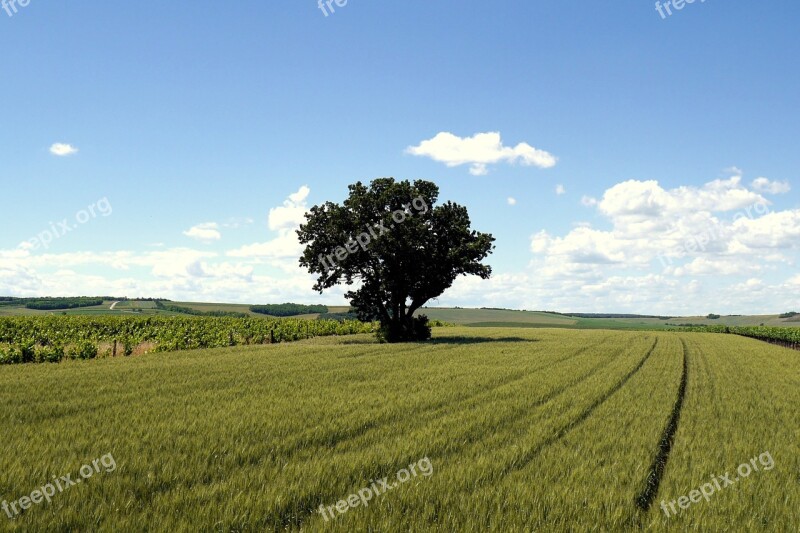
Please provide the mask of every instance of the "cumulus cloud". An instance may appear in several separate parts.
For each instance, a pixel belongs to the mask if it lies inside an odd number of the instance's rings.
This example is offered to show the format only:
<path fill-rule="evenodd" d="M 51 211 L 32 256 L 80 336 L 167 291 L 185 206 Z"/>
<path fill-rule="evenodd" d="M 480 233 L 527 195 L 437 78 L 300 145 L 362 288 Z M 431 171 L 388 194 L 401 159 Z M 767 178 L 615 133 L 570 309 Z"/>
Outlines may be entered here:
<path fill-rule="evenodd" d="M 764 177 L 758 177 L 753 181 L 751 185 L 753 189 L 762 193 L 775 195 L 788 193 L 792 189 L 788 181 L 772 181 Z"/>
<path fill-rule="evenodd" d="M 508 197 L 507 200 L 508 205 L 510 205 L 512 206 L 517 204 L 517 202 L 516 198 L 512 197 Z"/>
<path fill-rule="evenodd" d="M 620 183 L 607 190 L 598 205 L 601 212 L 616 221 L 671 217 L 699 211 L 708 212 L 724 212 L 740 209 L 760 203 L 769 205 L 768 201 L 759 194 L 741 185 L 741 178 L 736 176 L 726 180 L 715 180 L 706 184 L 702 187 L 684 186 L 669 190 L 663 189 L 657 181 L 645 181 L 631 180 Z"/>
<path fill-rule="evenodd" d="M 55 143 L 50 146 L 49 150 L 51 154 L 60 157 L 72 155 L 77 153 L 78 149 L 69 144 L 63 143 Z"/>
<path fill-rule="evenodd" d="M 281 206 L 270 209 L 268 223 L 270 230 L 277 232 L 277 236 L 269 241 L 250 244 L 227 252 L 227 256 L 248 260 L 254 262 L 268 262 L 274 266 L 288 272 L 298 271 L 297 259 L 302 255 L 303 248 L 298 239 L 296 232 L 300 225 L 305 222 L 305 214 L 308 210 L 307 199 L 310 193 L 310 187 L 303 185 L 294 193 L 290 194 Z"/>
<path fill-rule="evenodd" d="M 742 184 L 740 175 L 725 179 L 711 181 L 703 185 L 665 188 L 655 181 L 628 180 L 609 187 L 599 200 L 585 196 L 581 203 L 596 211 L 605 222 L 606 229 L 580 224 L 560 236 L 544 230 L 535 231 L 530 237 L 531 261 L 532 298 L 547 302 L 546 308 L 593 310 L 625 309 L 631 312 L 650 312 L 673 313 L 702 310 L 704 302 L 713 301 L 722 309 L 751 313 L 756 311 L 773 312 L 772 305 L 779 309 L 791 298 L 784 287 L 792 287 L 800 277 L 791 278 L 788 282 L 767 281 L 796 266 L 800 247 L 800 209 L 775 211 L 762 195 Z M 630 293 L 630 287 L 641 287 L 644 295 Z M 750 297 L 735 291 L 757 292 L 762 296 Z M 724 296 L 714 293 L 716 287 Z"/>
<path fill-rule="evenodd" d="M 252 244 L 243 246 L 237 249 L 228 251 L 227 254 L 230 257 L 260 259 L 291 259 L 296 261 L 302 254 L 303 248 L 293 230 L 285 230 L 280 232 L 276 238 L 266 242 Z"/>
<path fill-rule="evenodd" d="M 560 184 L 557 184 L 555 190 L 556 195 L 562 195 L 566 194 L 566 190 L 564 186 Z"/>
<path fill-rule="evenodd" d="M 214 222 L 208 222 L 196 225 L 189 229 L 183 232 L 184 235 L 193 239 L 203 242 L 209 243 L 220 239 L 221 235 L 218 224 Z"/>
<path fill-rule="evenodd" d="M 84 251 L 34 254 L 25 244 L 9 250 L 0 249 L 0 294 L 16 296 L 95 294 L 110 294 L 134 297 L 161 297 L 181 301 L 200 301 L 262 303 L 289 301 L 311 301 L 337 305 L 345 304 L 343 295 L 347 288 L 335 287 L 321 296 L 311 289 L 315 278 L 299 267 L 297 260 L 302 251 L 293 227 L 288 227 L 288 220 L 300 221 L 292 209 L 304 206 L 310 190 L 302 186 L 297 192 L 291 194 L 281 206 L 271 211 L 271 222 L 278 236 L 267 242 L 247 245 L 223 253 L 186 247 L 153 249 L 100 252 Z M 251 223 L 250 219 L 236 219 L 224 224 L 210 222 L 198 225 L 186 232 L 196 237 L 215 238 L 220 227 L 232 227 Z"/>
<path fill-rule="evenodd" d="M 600 200 L 584 198 L 584 205 L 594 208 L 610 222 L 611 230 L 596 230 L 580 226 L 562 237 L 551 237 L 545 242 L 539 233 L 531 240 L 536 252 L 560 256 L 569 262 L 602 264 L 615 263 L 644 267 L 657 258 L 670 265 L 674 260 L 706 253 L 728 255 L 750 253 L 759 248 L 778 250 L 796 246 L 800 243 L 798 211 L 771 212 L 768 201 L 759 194 L 742 186 L 740 178 L 735 176 L 726 180 L 716 180 L 699 187 L 687 186 L 666 190 L 655 181 L 630 180 L 615 185 L 608 189 Z"/>
<path fill-rule="evenodd" d="M 304 216 L 308 209 L 305 201 L 310 193 L 310 189 L 307 185 L 302 185 L 297 192 L 290 194 L 281 206 L 270 209 L 268 221 L 269 227 L 272 230 L 290 229 L 295 228 L 305 221 Z"/>
<path fill-rule="evenodd" d="M 427 157 L 451 167 L 470 165 L 470 173 L 474 175 L 484 175 L 489 172 L 488 165 L 504 162 L 511 164 L 519 163 L 525 166 L 534 166 L 540 168 L 550 168 L 556 165 L 558 158 L 543 150 L 535 148 L 527 143 L 522 142 L 513 147 L 503 145 L 500 133 L 496 132 L 478 133 L 471 137 L 460 137 L 448 132 L 440 132 L 435 137 L 423 141 L 417 146 L 409 146 L 405 152 L 413 155 Z"/>

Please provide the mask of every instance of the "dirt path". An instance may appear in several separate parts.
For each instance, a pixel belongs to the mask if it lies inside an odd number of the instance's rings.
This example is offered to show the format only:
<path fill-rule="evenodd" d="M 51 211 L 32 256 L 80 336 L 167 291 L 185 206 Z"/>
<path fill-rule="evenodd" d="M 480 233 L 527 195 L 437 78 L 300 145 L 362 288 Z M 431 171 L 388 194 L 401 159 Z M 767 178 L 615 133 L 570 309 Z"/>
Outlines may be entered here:
<path fill-rule="evenodd" d="M 121 303 L 118 301 L 116 301 L 111 304 L 110 309 L 111 310 L 113 311 L 118 303 Z"/>

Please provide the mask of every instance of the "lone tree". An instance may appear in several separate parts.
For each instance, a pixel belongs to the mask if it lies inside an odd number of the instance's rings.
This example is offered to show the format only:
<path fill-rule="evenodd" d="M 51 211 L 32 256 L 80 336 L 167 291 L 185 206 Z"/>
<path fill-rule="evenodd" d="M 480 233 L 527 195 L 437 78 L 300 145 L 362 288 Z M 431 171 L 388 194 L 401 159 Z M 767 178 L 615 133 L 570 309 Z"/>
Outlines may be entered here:
<path fill-rule="evenodd" d="M 368 187 L 359 182 L 349 186 L 349 196 L 341 205 L 331 202 L 313 207 L 306 215 L 307 222 L 297 231 L 301 245 L 307 245 L 299 264 L 319 276 L 313 288 L 320 292 L 342 283 L 349 286 L 358 283 L 359 287 L 344 294 L 362 320 L 379 320 L 381 325 L 379 337 L 389 342 L 429 340 L 431 333 L 426 316 L 414 317 L 414 313 L 430 300 L 439 296 L 461 275 L 476 275 L 483 279 L 491 277 L 491 267 L 481 263 L 494 248 L 492 235 L 471 230 L 467 208 L 450 202 L 435 207 L 440 189 L 433 183 L 422 180 L 396 182 L 392 177 L 373 180 Z"/>

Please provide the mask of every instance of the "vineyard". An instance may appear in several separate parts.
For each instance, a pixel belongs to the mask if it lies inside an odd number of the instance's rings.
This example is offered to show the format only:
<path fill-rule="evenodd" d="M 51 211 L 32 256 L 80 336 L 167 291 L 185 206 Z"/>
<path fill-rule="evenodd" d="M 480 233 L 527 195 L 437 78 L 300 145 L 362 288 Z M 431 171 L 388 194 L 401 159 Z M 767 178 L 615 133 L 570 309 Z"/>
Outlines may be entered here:
<path fill-rule="evenodd" d="M 193 349 L 279 343 L 320 336 L 356 334 L 374 332 L 374 325 L 355 321 L 211 317 L 123 317 L 46 316 L 0 318 L 0 364 L 39 362 L 57 362 L 63 359 L 90 359 L 100 356 L 131 355 L 137 350 L 145 352 L 160 352 Z"/>
<path fill-rule="evenodd" d="M 794 349 L 800 349 L 800 328 L 792 327 L 747 326 L 693 326 L 679 329 L 684 331 L 733 334 L 756 339 Z"/>

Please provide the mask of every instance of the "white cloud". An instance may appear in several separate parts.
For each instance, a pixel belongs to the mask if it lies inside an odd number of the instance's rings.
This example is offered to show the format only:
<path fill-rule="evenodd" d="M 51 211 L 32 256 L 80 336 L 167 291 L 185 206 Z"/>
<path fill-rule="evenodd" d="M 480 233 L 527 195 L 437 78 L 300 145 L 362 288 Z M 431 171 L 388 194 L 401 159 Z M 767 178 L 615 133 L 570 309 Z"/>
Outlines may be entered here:
<path fill-rule="evenodd" d="M 529 301 L 525 308 L 596 311 L 626 310 L 630 312 L 687 313 L 702 311 L 710 300 L 729 312 L 772 312 L 789 304 L 793 293 L 789 288 L 800 282 L 800 276 L 776 285 L 774 279 L 796 265 L 800 242 L 800 209 L 772 211 L 767 200 L 742 184 L 740 177 L 712 181 L 700 186 L 688 186 L 665 189 L 654 181 L 625 181 L 607 189 L 600 200 L 584 197 L 581 203 L 596 210 L 608 223 L 608 228 L 598 229 L 579 223 L 560 237 L 543 229 L 530 235 L 530 246 L 533 256 L 529 281 L 524 291 Z M 493 307 L 507 299 L 525 297 L 521 294 L 505 297 Z M 640 295 L 630 289 L 639 287 Z"/>
<path fill-rule="evenodd" d="M 269 214 L 268 222 L 270 230 L 276 230 L 296 228 L 305 221 L 304 216 L 308 209 L 305 201 L 310 193 L 310 188 L 304 184 L 297 192 L 290 194 L 281 206 L 270 209 Z"/>
<path fill-rule="evenodd" d="M 479 133 L 471 137 L 462 138 L 448 132 L 441 132 L 431 139 L 422 141 L 418 146 L 409 146 L 405 152 L 417 156 L 424 156 L 445 164 L 449 167 L 455 167 L 466 164 L 470 165 L 470 173 L 474 175 L 484 175 L 488 173 L 488 165 L 504 162 L 511 164 L 518 163 L 527 166 L 535 166 L 539 168 L 550 168 L 556 165 L 558 159 L 548 152 L 535 148 L 524 142 L 520 143 L 513 147 L 503 146 L 500 133 L 496 132 Z"/>
<path fill-rule="evenodd" d="M 219 225 L 214 222 L 208 222 L 199 224 L 183 232 L 184 235 L 193 239 L 203 242 L 210 242 L 218 240 L 221 238 L 221 234 L 219 230 Z"/>
<path fill-rule="evenodd" d="M 734 176 L 742 176 L 744 171 L 736 166 L 732 166 L 723 170 L 723 172 L 729 175 Z"/>
<path fill-rule="evenodd" d="M 303 249 L 294 230 L 281 230 L 276 238 L 266 242 L 246 245 L 226 253 L 230 257 L 260 259 L 298 259 L 302 255 Z"/>
<path fill-rule="evenodd" d="M 296 231 L 305 220 L 305 214 L 308 210 L 307 199 L 310 193 L 310 187 L 303 185 L 297 192 L 290 194 L 281 206 L 270 209 L 269 214 L 269 228 L 279 234 L 269 241 L 247 245 L 227 252 L 227 256 L 243 259 L 258 263 L 267 262 L 273 266 L 288 272 L 294 272 L 299 271 L 298 260 L 303 251 L 303 247 L 300 243 Z"/>
<path fill-rule="evenodd" d="M 508 197 L 507 200 L 508 205 L 510 205 L 512 206 L 517 204 L 517 202 L 516 198 L 512 197 Z"/>
<path fill-rule="evenodd" d="M 49 149 L 50 153 L 60 157 L 72 155 L 78 152 L 78 149 L 69 144 L 63 143 L 54 143 Z"/>
<path fill-rule="evenodd" d="M 753 189 L 762 193 L 770 194 L 774 195 L 783 194 L 790 192 L 791 187 L 788 181 L 772 181 L 764 177 L 758 177 L 753 181 L 751 185 Z"/>
<path fill-rule="evenodd" d="M 581 203 L 583 206 L 590 207 L 596 206 L 599 202 L 595 198 L 585 195 L 581 197 Z"/>
<path fill-rule="evenodd" d="M 556 195 L 562 195 L 566 194 L 566 190 L 564 186 L 560 184 L 557 184 L 555 190 Z"/>
<path fill-rule="evenodd" d="M 715 180 L 700 187 L 684 186 L 665 191 L 656 181 L 643 181 L 631 180 L 620 183 L 607 190 L 598 205 L 600 211 L 616 221 L 629 222 L 651 218 L 673 217 L 699 211 L 710 212 L 725 212 L 760 204 L 769 205 L 768 201 L 759 194 L 751 191 L 741 185 L 741 178 L 733 177 L 727 180 Z"/>
<path fill-rule="evenodd" d="M 238 229 L 243 227 L 248 226 L 254 223 L 254 219 L 247 217 L 235 217 L 230 219 L 226 222 L 222 224 L 221 223 L 221 227 L 232 229 Z"/>

